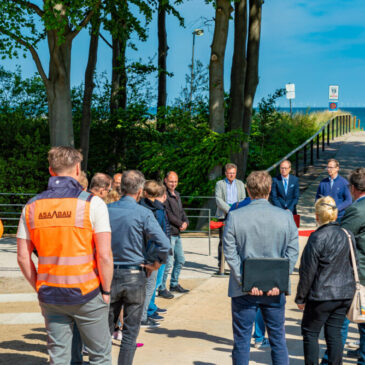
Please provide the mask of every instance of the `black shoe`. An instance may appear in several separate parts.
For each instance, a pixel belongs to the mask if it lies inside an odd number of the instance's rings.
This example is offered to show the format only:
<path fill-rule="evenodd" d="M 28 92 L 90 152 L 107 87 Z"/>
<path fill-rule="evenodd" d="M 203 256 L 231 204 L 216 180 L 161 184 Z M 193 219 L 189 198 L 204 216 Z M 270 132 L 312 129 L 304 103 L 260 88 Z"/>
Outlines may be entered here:
<path fill-rule="evenodd" d="M 157 308 L 156 311 L 158 313 L 166 313 L 167 311 L 167 309 L 161 308 Z"/>
<path fill-rule="evenodd" d="M 141 321 L 141 327 L 155 328 L 160 326 L 160 323 L 159 323 L 153 319 L 148 317 L 146 321 Z"/>
<path fill-rule="evenodd" d="M 147 317 L 150 318 L 156 321 L 163 321 L 164 319 L 164 317 L 156 313 L 153 314 Z"/>
<path fill-rule="evenodd" d="M 166 299 L 170 299 L 174 298 L 174 296 L 171 292 L 166 289 L 162 290 L 159 290 L 159 295 L 157 296 L 165 298 Z"/>
<path fill-rule="evenodd" d="M 348 350 L 347 353 L 347 357 L 354 358 L 360 358 L 360 353 L 359 349 L 355 350 Z"/>
<path fill-rule="evenodd" d="M 170 291 L 174 291 L 180 293 L 187 293 L 191 290 L 185 289 L 178 284 L 179 285 L 174 286 L 170 286 Z"/>

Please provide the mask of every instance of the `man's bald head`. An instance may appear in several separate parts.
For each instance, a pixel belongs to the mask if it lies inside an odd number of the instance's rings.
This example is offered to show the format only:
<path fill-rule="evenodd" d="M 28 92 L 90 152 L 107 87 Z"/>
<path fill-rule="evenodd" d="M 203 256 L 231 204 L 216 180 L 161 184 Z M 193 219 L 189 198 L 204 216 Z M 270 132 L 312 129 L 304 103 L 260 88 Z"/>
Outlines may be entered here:
<path fill-rule="evenodd" d="M 120 192 L 121 188 L 122 176 L 123 174 L 121 173 L 117 173 L 113 175 L 112 188 L 117 191 Z"/>
<path fill-rule="evenodd" d="M 170 192 L 174 192 L 178 184 L 178 176 L 176 172 L 172 171 L 171 171 L 167 173 L 166 176 L 164 180 L 165 184 Z"/>

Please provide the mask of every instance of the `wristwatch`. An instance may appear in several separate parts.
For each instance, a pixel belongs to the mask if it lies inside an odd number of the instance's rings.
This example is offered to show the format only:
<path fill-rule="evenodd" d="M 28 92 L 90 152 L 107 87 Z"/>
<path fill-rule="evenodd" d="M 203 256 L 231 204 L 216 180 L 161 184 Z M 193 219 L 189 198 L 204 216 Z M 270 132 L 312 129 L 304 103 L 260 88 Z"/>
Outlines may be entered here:
<path fill-rule="evenodd" d="M 111 292 L 109 291 L 105 291 L 100 285 L 100 290 L 103 295 L 111 295 Z"/>

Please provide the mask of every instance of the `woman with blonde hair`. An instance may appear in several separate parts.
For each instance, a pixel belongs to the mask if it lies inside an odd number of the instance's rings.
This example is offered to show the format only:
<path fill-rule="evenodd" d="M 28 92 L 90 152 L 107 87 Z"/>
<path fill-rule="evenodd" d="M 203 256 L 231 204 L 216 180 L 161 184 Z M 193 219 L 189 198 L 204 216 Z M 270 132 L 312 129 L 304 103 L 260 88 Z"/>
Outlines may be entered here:
<path fill-rule="evenodd" d="M 328 363 L 333 365 L 342 364 L 343 343 L 341 337 L 341 328 L 355 292 L 355 281 L 351 261 L 351 256 L 349 242 L 345 232 L 336 221 L 338 212 L 335 202 L 330 196 L 318 199 L 315 205 L 316 219 L 319 226 L 310 236 L 302 254 L 299 272 L 300 277 L 295 301 L 300 309 L 304 311 L 301 327 L 303 338 L 305 365 L 317 365 L 319 354 L 318 337 L 323 325 L 328 352 Z M 350 231 L 352 242 L 355 251 L 355 241 L 353 235 Z"/>

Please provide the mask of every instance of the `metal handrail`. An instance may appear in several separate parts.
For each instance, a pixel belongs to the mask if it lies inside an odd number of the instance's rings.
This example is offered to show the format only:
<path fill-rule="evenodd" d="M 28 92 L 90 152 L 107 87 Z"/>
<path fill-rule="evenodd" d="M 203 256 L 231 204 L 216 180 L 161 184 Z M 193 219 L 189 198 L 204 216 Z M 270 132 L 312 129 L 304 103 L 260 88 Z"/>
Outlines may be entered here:
<path fill-rule="evenodd" d="M 271 166 L 265 171 L 270 172 L 279 166 L 283 161 L 287 160 L 292 156 L 299 153 L 303 149 L 305 149 L 311 143 L 311 163 L 313 159 L 313 141 L 317 136 L 317 149 L 319 148 L 319 136 L 322 132 L 322 149 L 324 152 L 325 146 L 325 134 L 327 128 L 327 145 L 329 145 L 330 135 L 330 126 L 332 122 L 332 141 L 334 138 L 334 131 L 335 133 L 334 125 L 334 121 L 336 121 L 336 138 L 338 135 L 339 130 L 341 135 L 351 131 L 351 113 L 344 113 L 332 117 L 313 135 L 300 145 Z M 296 160 L 297 164 L 296 169 L 296 175 L 298 175 L 298 155 L 296 155 Z M 338 129 L 338 121 L 340 118 L 340 129 Z M 319 158 L 319 151 L 317 150 L 317 158 Z M 304 166 L 304 170 L 306 169 L 306 161 Z M 304 160 L 306 160 L 306 156 L 304 156 Z"/>
<path fill-rule="evenodd" d="M 212 216 L 210 208 L 183 208 L 187 211 L 198 211 L 207 212 L 203 215 L 188 215 L 189 218 L 201 218 L 208 219 L 208 231 L 198 230 L 187 230 L 184 232 L 193 233 L 208 233 L 209 255 L 211 255 L 211 234 L 210 223 Z M 10 211 L 9 212 L 3 211 L 0 212 L 0 219 L 8 222 L 11 224 L 4 224 L 4 228 L 17 228 L 17 225 L 12 225 L 13 221 L 19 221 L 21 214 L 21 208 L 18 212 Z M 12 207 L 12 210 L 16 210 L 18 206 L 19 207 L 23 208 L 26 204 L 7 204 L 1 203 L 0 207 Z M 26 195 L 31 196 L 37 195 L 30 193 L 0 193 L 0 195 L 13 196 L 22 196 Z M 197 196 L 193 198 L 210 198 L 206 197 Z M 18 217 L 12 217 L 9 215 L 18 215 Z M 186 198 L 191 198 L 190 196 L 186 196 Z"/>
<path fill-rule="evenodd" d="M 209 208 L 184 208 L 185 211 L 193 210 L 200 211 L 206 211 L 208 212 L 208 216 L 197 216 L 187 215 L 188 218 L 208 218 L 208 240 L 209 252 L 209 256 L 211 256 L 211 231 L 210 227 L 211 213 L 211 209 Z M 206 231 L 199 230 L 201 231 L 195 230 L 187 230 L 184 232 L 191 233 L 206 233 Z"/>

